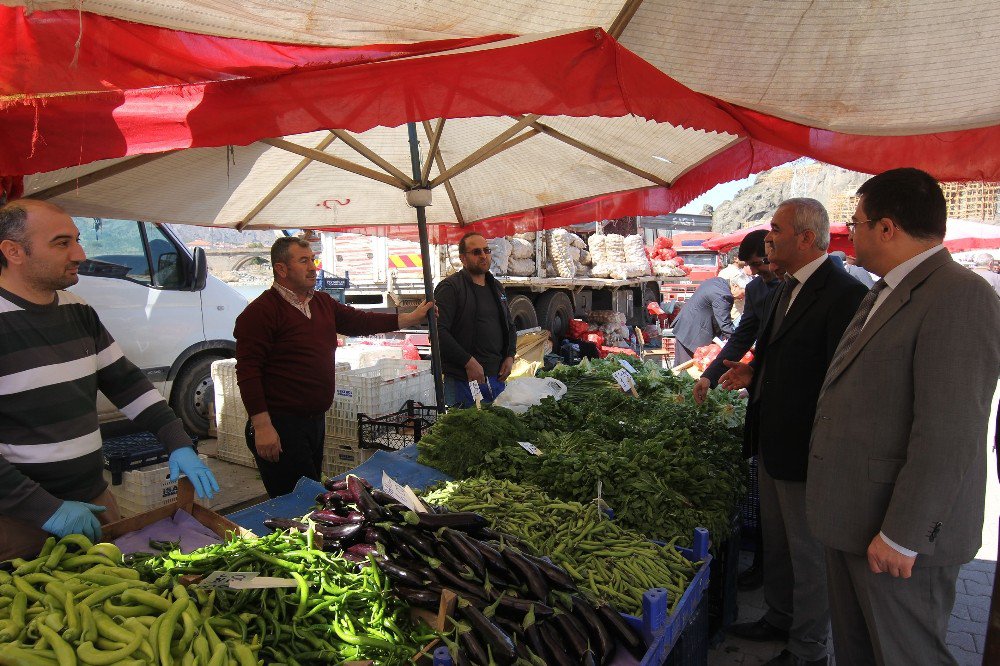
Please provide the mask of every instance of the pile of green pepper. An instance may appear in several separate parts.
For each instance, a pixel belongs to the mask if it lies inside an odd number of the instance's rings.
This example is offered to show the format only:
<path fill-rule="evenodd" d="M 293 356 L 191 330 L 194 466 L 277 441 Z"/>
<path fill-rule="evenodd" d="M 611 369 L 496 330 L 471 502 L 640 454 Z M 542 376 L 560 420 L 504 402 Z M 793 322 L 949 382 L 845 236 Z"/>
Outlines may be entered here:
<path fill-rule="evenodd" d="M 685 558 L 671 544 L 660 546 L 610 520 L 595 502 L 587 504 L 554 500 L 536 487 L 502 480 L 480 478 L 445 483 L 426 494 L 425 499 L 431 503 L 444 505 L 455 511 L 475 511 L 486 517 L 493 528 L 516 536 L 537 555 L 547 557 L 570 574 L 579 588 L 588 591 L 594 598 L 612 601 L 620 610 L 639 616 L 642 611 L 642 596 L 649 588 L 666 588 L 670 591 L 671 613 L 699 566 Z"/>
<path fill-rule="evenodd" d="M 271 664 L 329 663 L 370 659 L 386 665 L 407 663 L 436 634 L 426 626 L 415 627 L 410 620 L 407 606 L 390 594 L 389 583 L 376 566 L 361 567 L 335 554 L 312 547 L 313 531 L 304 533 L 279 531 L 261 538 L 237 539 L 184 554 L 177 550 L 136 561 L 133 566 L 145 580 L 159 579 L 162 575 L 208 574 L 214 571 L 252 571 L 261 575 L 295 580 L 297 587 L 241 590 L 217 589 L 211 596 L 212 616 L 239 635 L 252 637 L 260 643 L 260 653 Z"/>

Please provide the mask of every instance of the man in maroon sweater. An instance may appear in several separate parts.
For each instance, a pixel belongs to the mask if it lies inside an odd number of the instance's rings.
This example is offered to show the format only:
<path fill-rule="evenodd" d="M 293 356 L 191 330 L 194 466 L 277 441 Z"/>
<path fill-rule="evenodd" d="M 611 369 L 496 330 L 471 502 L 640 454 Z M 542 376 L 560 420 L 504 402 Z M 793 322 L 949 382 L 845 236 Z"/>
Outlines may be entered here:
<path fill-rule="evenodd" d="M 424 321 L 432 303 L 423 303 L 411 312 L 397 315 L 363 312 L 342 304 L 325 293 L 314 291 L 316 272 L 310 243 L 298 238 L 282 237 L 270 249 L 275 284 L 252 302 L 236 320 L 235 330 L 238 385 L 250 419 L 246 425 L 247 443 L 254 456 L 268 495 L 274 497 L 290 493 L 301 476 L 320 480 L 325 426 L 325 413 L 332 404 L 335 387 L 335 353 L 338 335 L 368 335 L 411 327 Z"/>

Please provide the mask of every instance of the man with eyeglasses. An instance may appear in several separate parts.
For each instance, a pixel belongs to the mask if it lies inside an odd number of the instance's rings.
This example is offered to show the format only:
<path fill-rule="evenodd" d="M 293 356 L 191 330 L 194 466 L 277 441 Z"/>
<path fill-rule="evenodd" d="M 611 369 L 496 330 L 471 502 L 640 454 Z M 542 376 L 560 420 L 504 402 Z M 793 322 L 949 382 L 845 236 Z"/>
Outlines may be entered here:
<path fill-rule="evenodd" d="M 837 663 L 856 664 L 956 664 L 945 642 L 960 566 L 973 558 L 981 546 L 986 488 L 987 430 L 1000 364 L 1000 302 L 989 284 L 954 261 L 944 246 L 948 204 L 935 178 L 916 168 L 889 170 L 866 181 L 857 192 L 860 198 L 849 228 L 859 263 L 879 276 L 839 342 L 819 395 L 811 438 L 806 497 L 808 525 L 825 548 Z"/>
<path fill-rule="evenodd" d="M 445 379 L 445 398 L 448 406 L 472 407 L 475 403 L 469 383 L 477 382 L 484 402 L 492 402 L 503 390 L 513 367 L 516 344 L 516 329 L 509 310 L 507 297 L 503 288 L 490 272 L 491 250 L 483 235 L 473 232 L 462 237 L 457 245 L 463 269 L 440 282 L 434 292 L 439 314 L 439 335 Z"/>

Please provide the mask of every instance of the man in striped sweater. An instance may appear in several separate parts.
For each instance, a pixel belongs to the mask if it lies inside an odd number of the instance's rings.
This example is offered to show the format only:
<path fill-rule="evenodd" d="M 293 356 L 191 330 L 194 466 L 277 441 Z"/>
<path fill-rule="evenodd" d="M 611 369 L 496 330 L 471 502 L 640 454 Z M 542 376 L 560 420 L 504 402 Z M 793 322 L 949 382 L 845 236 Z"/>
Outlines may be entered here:
<path fill-rule="evenodd" d="M 78 266 L 86 257 L 78 241 L 80 235 L 72 219 L 62 209 L 45 202 L 23 199 L 0 207 L 0 560 L 36 554 L 47 536 L 81 533 L 96 541 L 101 535 L 100 524 L 118 519 L 118 508 L 102 474 L 103 460 L 96 402 L 99 389 L 130 419 L 156 435 L 170 453 L 171 479 L 183 472 L 191 479 L 200 497 L 209 496 L 220 488 L 210 470 L 199 460 L 178 418 L 141 371 L 126 358 L 93 309 L 78 296 L 63 290 L 78 281 Z"/>

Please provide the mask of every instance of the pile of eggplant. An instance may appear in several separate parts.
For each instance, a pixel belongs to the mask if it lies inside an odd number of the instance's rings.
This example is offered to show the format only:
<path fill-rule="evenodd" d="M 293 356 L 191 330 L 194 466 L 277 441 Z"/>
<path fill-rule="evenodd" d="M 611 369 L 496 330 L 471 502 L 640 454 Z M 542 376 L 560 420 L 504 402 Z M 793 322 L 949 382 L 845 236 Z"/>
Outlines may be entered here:
<path fill-rule="evenodd" d="M 454 629 L 443 636 L 455 664 L 548 664 L 552 665 L 607 664 L 620 646 L 639 659 L 646 648 L 640 636 L 610 604 L 594 602 L 576 588 L 568 572 L 544 559 L 531 556 L 515 537 L 492 530 L 479 513 L 450 511 L 430 506 L 428 512 L 413 512 L 360 477 L 348 476 L 346 480 L 329 480 L 324 484 L 328 491 L 315 498 L 320 507 L 301 521 L 274 518 L 264 522 L 269 528 L 308 531 L 312 522 L 316 548 L 342 552 L 342 556 L 363 566 L 374 562 L 393 583 L 394 592 L 412 606 L 438 611 L 444 588 L 458 595 L 454 617 L 448 617 Z"/>

